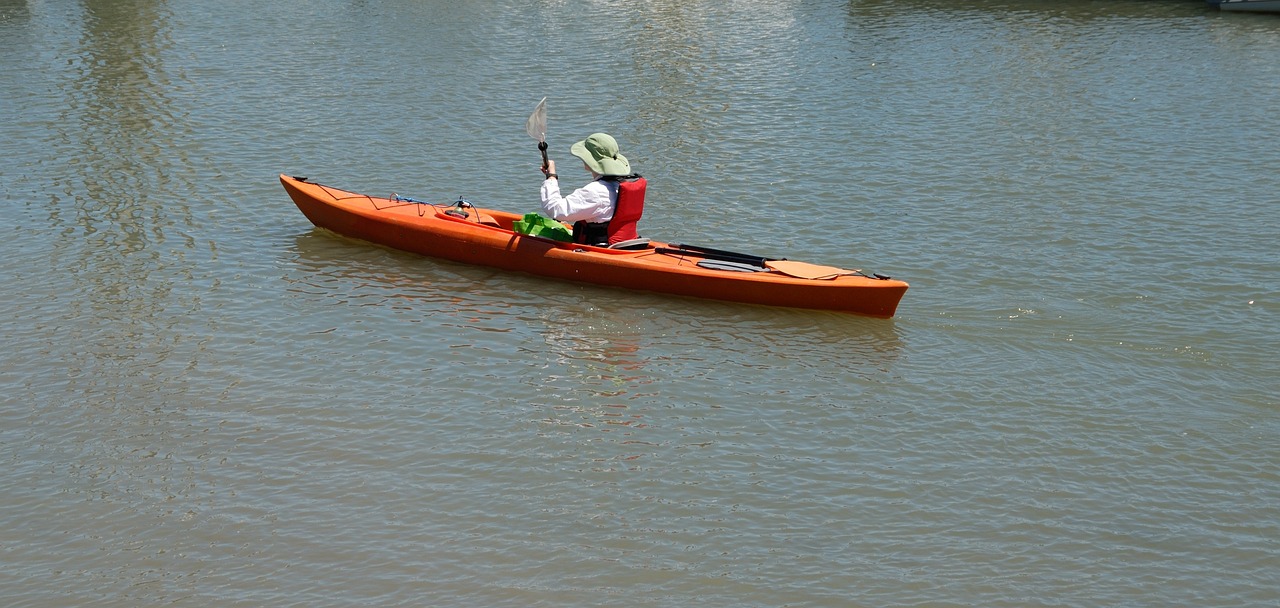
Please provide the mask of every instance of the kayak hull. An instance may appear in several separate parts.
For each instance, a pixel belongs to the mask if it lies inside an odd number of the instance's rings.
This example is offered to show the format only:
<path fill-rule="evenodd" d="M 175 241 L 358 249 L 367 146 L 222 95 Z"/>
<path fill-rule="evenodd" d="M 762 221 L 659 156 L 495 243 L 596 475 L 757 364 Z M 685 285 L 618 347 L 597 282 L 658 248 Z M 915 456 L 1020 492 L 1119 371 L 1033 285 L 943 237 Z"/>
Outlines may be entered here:
<path fill-rule="evenodd" d="M 705 268 L 697 265 L 703 258 L 693 251 L 668 252 L 672 245 L 656 242 L 641 250 L 617 250 L 564 242 L 514 233 L 510 227 L 521 215 L 471 207 L 462 209 L 391 198 L 374 197 L 281 175 L 281 183 L 299 209 L 315 225 L 343 235 L 426 256 L 585 283 L 749 304 L 838 311 L 885 318 L 892 317 L 908 285 L 901 281 L 848 274 L 820 280 L 799 278 L 778 272 L 735 272 Z M 466 211 L 467 218 L 446 215 L 446 211 Z"/>

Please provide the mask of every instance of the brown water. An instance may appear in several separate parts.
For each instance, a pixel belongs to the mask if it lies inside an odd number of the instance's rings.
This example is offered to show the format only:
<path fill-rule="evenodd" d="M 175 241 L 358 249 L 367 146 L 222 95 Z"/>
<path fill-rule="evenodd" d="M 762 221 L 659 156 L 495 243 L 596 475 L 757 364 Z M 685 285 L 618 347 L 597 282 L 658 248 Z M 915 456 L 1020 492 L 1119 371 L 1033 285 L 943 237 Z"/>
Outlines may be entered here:
<path fill-rule="evenodd" d="M 0 341 L 0 604 L 7 606 L 1265 606 L 1280 598 L 1280 387 L 1278 299 L 1280 18 L 1214 12 L 1196 1 L 508 2 L 0 2 Z M 522 124 L 539 98 L 549 96 L 551 156 L 567 163 L 569 144 L 597 129 L 612 132 L 651 185 L 642 232 L 654 237 L 886 272 L 913 285 L 893 321 L 742 306 L 571 285 L 402 254 L 312 229 L 276 182 L 282 171 L 356 190 L 535 211 L 539 157 Z"/>

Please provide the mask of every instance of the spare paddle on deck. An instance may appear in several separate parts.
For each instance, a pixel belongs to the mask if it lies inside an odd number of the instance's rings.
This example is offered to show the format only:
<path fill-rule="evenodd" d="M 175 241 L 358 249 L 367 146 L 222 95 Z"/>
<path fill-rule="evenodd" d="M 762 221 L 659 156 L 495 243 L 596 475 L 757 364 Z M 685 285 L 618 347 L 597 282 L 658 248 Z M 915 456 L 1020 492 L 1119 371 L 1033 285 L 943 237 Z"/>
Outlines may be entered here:
<path fill-rule="evenodd" d="M 704 257 L 709 260 L 721 260 L 754 265 L 764 269 L 764 262 L 771 261 L 772 257 L 755 256 L 750 253 L 738 253 L 734 251 L 715 250 L 709 247 L 700 247 L 695 244 L 684 244 L 680 243 L 671 248 L 661 247 L 659 253 L 681 253 L 688 256 L 697 257 Z"/>
<path fill-rule="evenodd" d="M 847 275 L 858 275 L 861 271 L 781 259 L 776 259 L 692 245 L 678 244 L 673 247 L 657 247 L 656 252 L 661 254 L 682 255 L 751 266 L 761 269 L 772 270 L 793 277 L 812 280 L 828 280 Z"/>
<path fill-rule="evenodd" d="M 655 249 L 656 253 L 678 255 L 748 264 L 762 268 L 765 267 L 766 258 L 744 254 L 704 248 L 695 248 L 684 245 L 677 245 L 673 247 L 659 247 Z"/>
<path fill-rule="evenodd" d="M 526 131 L 528 135 L 539 141 L 538 147 L 542 156 L 542 170 L 544 174 L 548 172 L 549 163 L 547 153 L 547 144 L 545 140 L 547 119 L 546 108 L 546 96 L 537 105 L 535 109 L 526 122 Z"/>
<path fill-rule="evenodd" d="M 753 255 L 699 246 L 683 244 L 677 244 L 673 246 L 680 250 L 722 256 L 728 256 L 750 262 L 760 266 L 764 266 L 764 262 L 774 260 L 774 258 L 769 258 Z"/>
<path fill-rule="evenodd" d="M 716 270 L 735 272 L 768 272 L 767 268 L 745 263 L 711 259 L 704 259 L 696 263 L 698 267 Z"/>
<path fill-rule="evenodd" d="M 840 276 L 857 274 L 861 271 L 844 269 L 836 267 L 818 265 L 804 262 L 781 260 L 770 260 L 765 262 L 765 266 L 770 269 L 793 277 L 814 280 L 827 280 L 834 279 Z"/>

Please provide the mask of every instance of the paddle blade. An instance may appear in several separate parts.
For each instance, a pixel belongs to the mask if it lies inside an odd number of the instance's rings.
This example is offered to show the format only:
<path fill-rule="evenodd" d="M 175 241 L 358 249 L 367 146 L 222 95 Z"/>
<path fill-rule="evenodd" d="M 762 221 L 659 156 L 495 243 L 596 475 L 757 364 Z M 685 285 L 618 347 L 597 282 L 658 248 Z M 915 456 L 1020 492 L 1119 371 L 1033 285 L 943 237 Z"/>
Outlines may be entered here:
<path fill-rule="evenodd" d="M 793 277 L 814 280 L 830 280 L 842 275 L 853 274 L 859 271 L 846 270 L 837 267 L 817 265 L 803 262 L 782 260 L 769 260 L 765 262 L 765 266 L 771 269 Z"/>
<path fill-rule="evenodd" d="M 547 117 L 546 110 L 546 96 L 537 105 L 535 109 L 526 122 L 526 131 L 529 136 L 541 142 L 545 141 Z"/>

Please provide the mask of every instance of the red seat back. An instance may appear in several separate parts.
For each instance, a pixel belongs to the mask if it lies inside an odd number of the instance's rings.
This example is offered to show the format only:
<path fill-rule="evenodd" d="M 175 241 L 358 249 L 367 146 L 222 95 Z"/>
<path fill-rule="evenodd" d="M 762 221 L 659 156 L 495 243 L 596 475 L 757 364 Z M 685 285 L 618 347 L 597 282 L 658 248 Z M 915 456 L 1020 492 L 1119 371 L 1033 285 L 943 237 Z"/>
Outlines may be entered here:
<path fill-rule="evenodd" d="M 618 192 L 617 201 L 612 219 L 608 222 L 608 243 L 612 245 L 624 241 L 639 238 L 637 230 L 637 224 L 643 214 L 644 198 L 648 180 L 638 175 L 618 179 Z"/>

